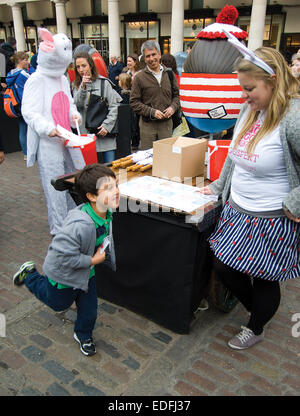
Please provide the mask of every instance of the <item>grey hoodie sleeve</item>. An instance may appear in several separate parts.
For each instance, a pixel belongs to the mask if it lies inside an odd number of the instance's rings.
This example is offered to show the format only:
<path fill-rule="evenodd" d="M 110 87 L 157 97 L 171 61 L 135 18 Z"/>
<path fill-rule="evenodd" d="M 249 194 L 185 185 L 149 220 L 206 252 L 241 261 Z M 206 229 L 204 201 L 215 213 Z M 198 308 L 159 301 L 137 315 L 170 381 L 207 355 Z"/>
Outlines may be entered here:
<path fill-rule="evenodd" d="M 300 130 L 300 119 L 299 115 L 300 105 L 300 100 L 298 99 L 293 101 L 282 125 L 281 134 L 283 136 L 282 140 L 283 146 L 285 149 L 285 156 L 287 172 L 289 179 L 291 190 L 285 199 L 283 204 L 284 208 L 287 208 L 295 217 L 300 218 L 300 142 L 299 138 Z"/>
<path fill-rule="evenodd" d="M 82 89 L 80 85 L 79 88 L 74 87 L 73 90 L 74 103 L 78 109 L 84 109 L 88 94 L 87 90 Z"/>
<path fill-rule="evenodd" d="M 91 235 L 91 226 L 88 224 L 79 223 L 74 222 L 63 227 L 61 231 L 55 236 L 50 247 L 50 249 L 56 250 L 56 254 L 59 259 L 60 266 L 70 269 L 81 269 L 90 268 L 92 256 L 83 254 L 82 251 L 82 247 L 83 243 L 81 235 Z"/>

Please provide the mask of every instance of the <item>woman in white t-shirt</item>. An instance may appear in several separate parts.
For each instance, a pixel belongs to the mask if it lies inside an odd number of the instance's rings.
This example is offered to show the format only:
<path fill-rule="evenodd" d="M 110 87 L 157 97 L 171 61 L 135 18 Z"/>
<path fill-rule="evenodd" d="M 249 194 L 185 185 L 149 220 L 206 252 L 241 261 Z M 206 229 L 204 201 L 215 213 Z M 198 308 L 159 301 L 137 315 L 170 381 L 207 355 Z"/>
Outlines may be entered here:
<path fill-rule="evenodd" d="M 224 206 L 214 233 L 208 239 L 214 254 L 214 269 L 217 275 L 247 309 L 250 315 L 247 325 L 242 327 L 242 331 L 227 343 L 233 349 L 245 349 L 263 340 L 265 324 L 273 317 L 280 304 L 280 282 L 300 276 L 300 130 L 300 97 L 297 93 L 298 85 L 282 55 L 274 49 L 262 47 L 256 50 L 251 62 L 248 58 L 240 58 L 235 66 L 246 103 L 242 109 L 237 122 L 228 155 L 219 179 L 201 190 L 207 194 L 222 194 Z"/>

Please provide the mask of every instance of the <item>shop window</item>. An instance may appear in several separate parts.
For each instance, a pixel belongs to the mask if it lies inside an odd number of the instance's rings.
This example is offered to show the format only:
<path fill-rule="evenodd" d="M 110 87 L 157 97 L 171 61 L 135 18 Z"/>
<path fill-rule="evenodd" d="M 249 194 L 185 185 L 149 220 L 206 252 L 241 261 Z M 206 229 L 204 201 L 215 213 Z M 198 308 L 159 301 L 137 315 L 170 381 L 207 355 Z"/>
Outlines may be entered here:
<path fill-rule="evenodd" d="M 101 15 L 102 13 L 101 0 L 92 0 L 92 15 L 97 16 Z"/>
<path fill-rule="evenodd" d="M 6 38 L 6 33 L 5 28 L 0 28 L 0 43 L 1 43 L 5 42 Z"/>
<path fill-rule="evenodd" d="M 127 54 L 133 52 L 139 55 L 141 52 L 141 47 L 142 43 L 148 39 L 152 39 L 158 42 L 159 36 L 159 25 L 158 21 L 146 21 L 144 22 L 140 21 L 138 22 L 129 22 L 125 23 L 126 37 L 126 48 Z"/>
<path fill-rule="evenodd" d="M 109 24 L 105 23 L 85 24 L 81 25 L 81 31 L 82 35 L 81 42 L 89 45 L 97 49 L 107 64 L 108 62 L 108 49 L 109 51 L 108 42 L 108 25 Z"/>
<path fill-rule="evenodd" d="M 148 0 L 138 0 L 137 3 L 137 12 L 148 12 Z"/>
<path fill-rule="evenodd" d="M 280 35 L 283 29 L 283 15 L 266 15 L 265 22 L 263 38 L 263 46 L 274 47 L 272 48 L 279 49 L 280 41 Z M 239 19 L 237 26 L 249 33 L 250 31 L 250 18 L 242 16 Z M 247 38 L 246 43 L 249 42 Z"/>
<path fill-rule="evenodd" d="M 185 19 L 184 22 L 184 42 L 187 44 L 193 41 L 196 41 L 196 37 L 199 32 L 205 27 L 213 23 L 215 19 L 211 18 L 193 18 L 195 19 L 189 18 L 191 19 Z"/>
<path fill-rule="evenodd" d="M 163 54 L 167 54 L 170 53 L 171 44 L 171 40 L 170 37 L 164 37 L 160 40 L 162 40 L 162 49 L 161 53 Z"/>
<path fill-rule="evenodd" d="M 287 34 L 282 34 L 282 42 L 281 40 L 280 50 L 286 58 L 289 63 L 290 63 L 293 54 L 297 53 L 300 48 L 300 33 L 285 33 Z"/>

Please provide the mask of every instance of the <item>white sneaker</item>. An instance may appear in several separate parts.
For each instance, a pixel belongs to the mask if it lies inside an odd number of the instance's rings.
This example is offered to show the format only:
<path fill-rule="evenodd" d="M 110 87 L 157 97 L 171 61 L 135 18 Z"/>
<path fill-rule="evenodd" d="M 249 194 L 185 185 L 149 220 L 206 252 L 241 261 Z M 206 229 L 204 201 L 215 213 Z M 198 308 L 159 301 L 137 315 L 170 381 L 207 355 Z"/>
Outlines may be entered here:
<path fill-rule="evenodd" d="M 244 326 L 241 326 L 242 330 L 240 333 L 235 336 L 228 342 L 228 346 L 232 348 L 233 349 L 239 350 L 246 349 L 254 345 L 259 342 L 263 341 L 264 337 L 264 333 L 263 333 L 259 335 L 255 335 L 252 330 Z"/>
<path fill-rule="evenodd" d="M 35 263 L 32 261 L 27 261 L 29 262 L 25 262 L 15 274 L 13 277 L 13 283 L 18 286 L 20 286 L 24 284 L 25 283 L 25 279 L 29 273 L 33 271 L 35 268 Z"/>

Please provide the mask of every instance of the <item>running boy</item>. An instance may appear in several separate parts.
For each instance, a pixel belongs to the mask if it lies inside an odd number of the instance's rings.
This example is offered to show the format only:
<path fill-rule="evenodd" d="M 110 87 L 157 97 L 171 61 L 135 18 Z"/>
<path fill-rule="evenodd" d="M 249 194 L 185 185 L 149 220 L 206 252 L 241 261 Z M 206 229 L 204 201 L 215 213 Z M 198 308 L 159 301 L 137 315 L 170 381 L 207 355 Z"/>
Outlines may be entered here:
<path fill-rule="evenodd" d="M 44 276 L 38 273 L 33 262 L 27 262 L 23 264 L 13 278 L 14 285 L 20 285 L 25 284 L 30 291 L 40 300 L 55 311 L 62 311 L 70 307 L 75 300 L 77 308 L 77 318 L 74 328 L 74 338 L 80 345 L 80 349 L 83 354 L 88 356 L 96 353 L 95 345 L 93 341 L 92 334 L 97 317 L 97 296 L 94 266 L 105 261 L 105 251 L 102 250 L 101 246 L 105 238 L 112 238 L 111 230 L 112 210 L 118 207 L 120 196 L 117 181 L 115 175 L 108 167 L 98 164 L 93 164 L 87 166 L 75 176 L 75 188 L 84 203 L 69 212 L 60 231 L 54 237 L 49 247 L 43 266 Z"/>

